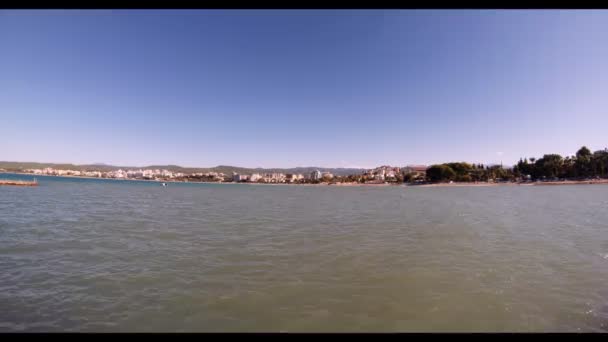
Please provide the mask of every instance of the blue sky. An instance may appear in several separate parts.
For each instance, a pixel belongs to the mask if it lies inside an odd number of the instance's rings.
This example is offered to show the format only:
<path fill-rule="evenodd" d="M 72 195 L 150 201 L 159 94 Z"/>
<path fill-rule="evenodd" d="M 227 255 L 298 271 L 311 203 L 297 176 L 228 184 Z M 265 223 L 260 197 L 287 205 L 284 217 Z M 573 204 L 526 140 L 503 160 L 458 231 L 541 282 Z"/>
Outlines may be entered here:
<path fill-rule="evenodd" d="M 210 11 L 148 11 L 0 11 L 0 160 L 87 163 L 101 162 L 118 165 L 176 164 L 186 166 L 236 165 L 250 167 L 291 167 L 298 166 L 365 167 L 461 161 L 510 164 L 522 157 L 540 157 L 544 153 L 574 154 L 583 143 L 593 150 L 607 147 L 608 109 L 608 11 L 435 11 Z"/>

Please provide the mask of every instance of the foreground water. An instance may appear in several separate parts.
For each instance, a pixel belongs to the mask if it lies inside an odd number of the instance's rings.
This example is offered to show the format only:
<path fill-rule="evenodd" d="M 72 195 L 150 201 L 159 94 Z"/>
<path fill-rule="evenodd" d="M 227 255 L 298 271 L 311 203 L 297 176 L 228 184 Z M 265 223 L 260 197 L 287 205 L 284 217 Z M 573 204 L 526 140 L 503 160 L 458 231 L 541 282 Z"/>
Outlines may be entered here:
<path fill-rule="evenodd" d="M 0 331 L 287 331 L 291 332 L 470 331 L 605 331 L 608 327 L 608 185 L 423 188 L 401 187 L 329 187 L 191 184 L 170 184 L 165 189 L 156 183 L 38 177 L 39 188 L 0 187 Z M 0 178 L 32 178 L 0 174 Z"/>

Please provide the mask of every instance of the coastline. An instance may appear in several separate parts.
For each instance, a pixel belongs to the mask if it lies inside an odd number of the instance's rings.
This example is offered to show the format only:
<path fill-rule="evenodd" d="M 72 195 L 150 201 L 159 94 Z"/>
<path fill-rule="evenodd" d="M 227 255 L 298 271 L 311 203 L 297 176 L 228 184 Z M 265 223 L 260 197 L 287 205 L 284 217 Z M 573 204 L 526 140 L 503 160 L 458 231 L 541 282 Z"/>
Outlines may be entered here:
<path fill-rule="evenodd" d="M 410 187 L 490 187 L 508 185 L 510 186 L 519 184 L 515 183 L 485 183 L 481 182 L 477 183 L 453 182 L 455 183 L 435 183 L 415 185 L 407 185 Z"/>
<path fill-rule="evenodd" d="M 601 184 L 608 184 L 608 179 L 601 179 L 599 180 L 586 180 L 574 181 L 570 180 L 560 181 L 536 182 L 531 182 L 519 183 L 515 182 L 495 183 L 487 183 L 483 182 L 475 183 L 462 182 L 446 183 L 438 183 L 415 185 L 405 185 L 410 187 L 483 187 L 506 186 L 546 186 L 569 185 L 578 185 Z"/>
<path fill-rule="evenodd" d="M 539 186 L 548 185 L 573 185 L 594 184 L 608 184 L 608 179 L 597 179 L 593 180 L 589 180 L 571 181 L 565 180 L 567 181 L 559 181 L 539 182 L 534 185 L 541 185 Z"/>
<path fill-rule="evenodd" d="M 5 172 L 0 172 L 0 174 L 4 173 L 13 174 L 24 175 L 34 177 L 55 177 L 70 178 L 74 178 L 79 179 L 77 178 L 92 179 L 102 180 L 123 181 L 130 181 L 153 182 L 164 182 L 162 181 L 151 180 L 133 179 L 108 178 L 95 177 L 85 176 L 63 175 L 50 175 L 36 174 L 20 172 L 13 172 L 3 171 Z M 166 182 L 171 182 L 169 181 L 163 181 Z"/>
<path fill-rule="evenodd" d="M 304 183 L 300 184 L 296 183 L 262 183 L 240 182 L 212 182 L 190 181 L 186 182 L 182 181 L 168 180 L 158 180 L 132 179 L 106 178 L 85 176 L 63 175 L 46 175 L 18 172 L 13 172 L 3 171 L 5 172 L 0 172 L 0 174 L 5 173 L 23 175 L 34 177 L 52 177 L 73 178 L 77 179 L 80 178 L 100 180 L 121 181 L 155 182 L 158 183 L 178 183 L 201 184 L 229 184 L 233 185 L 237 184 L 242 185 L 252 185 L 275 186 L 338 186 L 342 187 L 363 186 L 383 187 L 386 186 L 404 186 L 404 184 L 398 184 L 384 183 L 380 184 L 374 183 L 370 184 L 358 183 L 335 183 L 337 184 L 323 183 L 314 184 L 308 183 Z"/>
<path fill-rule="evenodd" d="M 482 182 L 464 182 L 442 183 L 416 184 L 394 183 L 317 183 L 319 184 L 304 183 L 300 184 L 296 183 L 260 183 L 238 182 L 211 182 L 189 181 L 188 182 L 172 180 L 156 180 L 134 179 L 107 178 L 83 176 L 65 175 L 43 175 L 20 172 L 12 172 L 4 171 L 0 173 L 24 175 L 34 177 L 50 177 L 77 178 L 117 181 L 133 181 L 144 182 L 167 183 L 213 184 L 227 184 L 274 186 L 310 186 L 323 187 L 327 186 L 338 187 L 393 187 L 397 186 L 408 187 L 483 187 L 506 186 L 539 186 L 572 185 L 608 184 L 608 179 L 578 180 L 524 182 L 523 183 L 511 182 L 492 183 Z"/>

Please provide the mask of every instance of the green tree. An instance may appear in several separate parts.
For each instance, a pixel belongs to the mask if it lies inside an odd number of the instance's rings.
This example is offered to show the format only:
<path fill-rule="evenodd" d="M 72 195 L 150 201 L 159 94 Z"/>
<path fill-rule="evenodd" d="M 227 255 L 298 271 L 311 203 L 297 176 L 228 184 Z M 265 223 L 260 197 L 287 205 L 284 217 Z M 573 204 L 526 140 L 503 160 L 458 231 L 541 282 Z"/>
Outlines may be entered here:
<path fill-rule="evenodd" d="M 570 156 L 567 156 L 564 160 L 562 165 L 562 169 L 560 173 L 560 177 L 567 178 L 571 178 L 576 176 L 575 163 L 575 158 Z"/>
<path fill-rule="evenodd" d="M 520 169 L 520 164 L 523 162 L 521 158 L 520 159 L 518 162 L 518 164 L 514 165 L 512 169 L 511 168 L 512 176 L 515 178 L 523 177 Z"/>
<path fill-rule="evenodd" d="M 577 151 L 576 155 L 575 168 L 577 177 L 587 177 L 591 175 L 591 157 L 592 155 L 590 150 L 585 146 L 583 146 Z"/>
<path fill-rule="evenodd" d="M 577 159 L 587 157 L 591 157 L 591 152 L 586 146 L 582 146 L 577 152 L 576 155 Z"/>
<path fill-rule="evenodd" d="M 439 165 L 433 165 L 428 168 L 426 174 L 429 180 L 433 182 L 452 180 L 455 178 L 456 174 L 450 166 L 443 164 Z"/>
<path fill-rule="evenodd" d="M 469 174 L 466 174 L 462 175 L 457 175 L 455 178 L 456 181 L 461 182 L 470 182 L 474 179 Z"/>
<path fill-rule="evenodd" d="M 465 162 L 453 162 L 449 163 L 443 164 L 449 166 L 456 174 L 456 175 L 462 177 L 460 176 L 468 175 L 471 170 L 473 169 L 471 165 Z"/>
<path fill-rule="evenodd" d="M 591 167 L 594 176 L 604 177 L 608 176 L 608 148 L 603 150 L 599 150 L 594 152 L 591 158 Z"/>
<path fill-rule="evenodd" d="M 562 156 L 558 154 L 546 154 L 541 158 L 536 161 L 535 166 L 536 164 L 537 177 L 543 177 L 552 178 L 560 176 L 562 170 L 563 160 Z"/>

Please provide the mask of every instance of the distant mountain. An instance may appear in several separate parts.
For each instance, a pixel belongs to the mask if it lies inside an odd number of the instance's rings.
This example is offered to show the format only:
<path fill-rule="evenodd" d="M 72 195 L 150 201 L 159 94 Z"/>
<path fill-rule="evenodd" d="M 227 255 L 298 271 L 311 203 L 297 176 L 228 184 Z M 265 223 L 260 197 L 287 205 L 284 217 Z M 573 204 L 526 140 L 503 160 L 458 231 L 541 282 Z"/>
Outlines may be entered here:
<path fill-rule="evenodd" d="M 41 169 L 49 167 L 56 169 L 90 171 L 100 171 L 104 172 L 122 169 L 164 169 L 176 172 L 190 173 L 211 172 L 215 172 L 229 174 L 233 172 L 241 174 L 264 173 L 293 173 L 308 174 L 316 170 L 323 172 L 330 172 L 335 175 L 344 175 L 359 174 L 363 173 L 366 169 L 350 168 L 335 168 L 313 167 L 277 168 L 248 168 L 233 166 L 223 165 L 207 168 L 187 167 L 183 167 L 176 165 L 163 165 L 137 166 L 116 166 L 100 163 L 82 165 L 26 162 L 14 162 L 0 161 L 0 169 L 4 169 L 8 171 L 19 171 L 27 169 Z"/>

